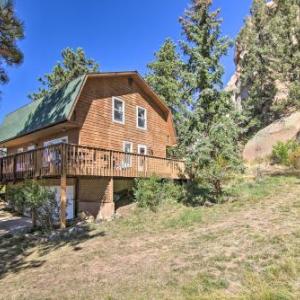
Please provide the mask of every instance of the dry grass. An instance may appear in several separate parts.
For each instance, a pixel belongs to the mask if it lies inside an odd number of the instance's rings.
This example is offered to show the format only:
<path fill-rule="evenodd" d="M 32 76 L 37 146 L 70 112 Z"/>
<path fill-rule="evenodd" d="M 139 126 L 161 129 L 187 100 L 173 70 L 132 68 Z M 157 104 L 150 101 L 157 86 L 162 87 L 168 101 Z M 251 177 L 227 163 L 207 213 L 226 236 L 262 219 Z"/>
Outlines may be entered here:
<path fill-rule="evenodd" d="M 300 180 L 294 177 L 265 178 L 261 183 L 242 184 L 235 190 L 237 201 L 209 208 L 189 208 L 176 204 L 162 206 L 156 214 L 145 210 L 137 210 L 128 217 L 100 226 L 95 226 L 88 232 L 75 239 L 37 245 L 21 237 L 4 241 L 0 245 L 0 264 L 2 261 L 2 276 L 0 280 L 0 299 L 267 299 L 300 299 Z"/>

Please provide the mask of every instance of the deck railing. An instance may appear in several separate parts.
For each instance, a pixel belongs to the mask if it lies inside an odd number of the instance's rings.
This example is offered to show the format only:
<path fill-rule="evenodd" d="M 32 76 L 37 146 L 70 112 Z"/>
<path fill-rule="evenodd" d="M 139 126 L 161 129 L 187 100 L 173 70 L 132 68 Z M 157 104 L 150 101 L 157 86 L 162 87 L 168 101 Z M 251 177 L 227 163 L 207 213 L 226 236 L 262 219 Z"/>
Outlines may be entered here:
<path fill-rule="evenodd" d="M 15 154 L 0 158 L 0 180 L 3 182 L 21 180 L 26 178 L 45 177 L 55 177 L 60 176 L 63 172 L 69 176 L 105 176 L 135 178 L 136 177 L 149 177 L 153 175 L 164 178 L 178 179 L 182 177 L 184 173 L 184 164 L 182 161 L 157 157 L 96 148 L 77 145 L 65 144 L 58 144 L 24 152 Z"/>

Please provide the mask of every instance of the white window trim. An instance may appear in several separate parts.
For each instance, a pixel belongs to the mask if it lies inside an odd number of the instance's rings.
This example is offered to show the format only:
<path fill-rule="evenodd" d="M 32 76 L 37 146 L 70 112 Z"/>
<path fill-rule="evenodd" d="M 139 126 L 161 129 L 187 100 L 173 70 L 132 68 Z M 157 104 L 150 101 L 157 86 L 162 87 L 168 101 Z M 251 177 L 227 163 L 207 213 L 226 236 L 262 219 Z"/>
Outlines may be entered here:
<path fill-rule="evenodd" d="M 139 106 L 136 106 L 136 126 L 138 129 L 147 130 L 147 109 L 143 107 Z M 138 123 L 138 111 L 139 109 L 143 109 L 145 112 L 145 127 L 140 127 Z"/>
<path fill-rule="evenodd" d="M 142 144 L 138 144 L 138 154 L 140 154 L 140 149 L 143 148 L 145 149 L 145 155 L 147 155 L 148 151 L 147 146 Z"/>
<path fill-rule="evenodd" d="M 31 145 L 27 147 L 27 151 L 31 151 L 35 149 L 35 145 Z"/>
<path fill-rule="evenodd" d="M 141 172 L 145 171 L 147 167 L 145 164 L 145 159 L 143 157 L 139 156 L 138 157 L 138 171 Z M 145 149 L 145 154 L 143 155 L 147 155 L 148 151 L 147 153 L 148 150 L 146 145 L 138 144 L 138 154 L 142 155 L 140 153 L 140 149 L 143 148 Z M 143 163 L 143 164 L 140 163 L 144 162 Z"/>
<path fill-rule="evenodd" d="M 67 144 L 68 142 L 68 136 L 64 136 L 56 139 L 50 140 L 44 142 L 44 147 L 51 145 L 53 145 L 58 144 L 63 142 L 61 141 L 65 139 Z"/>
<path fill-rule="evenodd" d="M 113 122 L 120 124 L 125 124 L 125 104 L 124 100 L 123 100 L 120 98 L 116 97 L 112 97 L 112 118 Z M 114 116 L 115 106 L 115 100 L 122 102 L 123 106 L 123 121 L 115 120 Z"/>
<path fill-rule="evenodd" d="M 128 141 L 123 141 L 123 151 L 125 154 L 125 149 L 127 143 L 128 144 L 130 145 L 130 152 L 126 152 L 127 153 L 133 153 L 133 143 Z M 124 160 L 122 163 L 122 167 L 124 168 L 128 168 L 132 166 L 132 156 L 129 156 L 129 163 L 128 163 Z M 126 154 L 125 155 L 126 157 Z"/>
<path fill-rule="evenodd" d="M 125 152 L 125 148 L 126 144 L 130 144 L 130 153 L 133 153 L 133 142 L 125 141 L 123 141 L 123 152 Z"/>
<path fill-rule="evenodd" d="M 21 147 L 17 149 L 17 153 L 21 153 L 24 152 L 24 148 L 22 147 Z"/>

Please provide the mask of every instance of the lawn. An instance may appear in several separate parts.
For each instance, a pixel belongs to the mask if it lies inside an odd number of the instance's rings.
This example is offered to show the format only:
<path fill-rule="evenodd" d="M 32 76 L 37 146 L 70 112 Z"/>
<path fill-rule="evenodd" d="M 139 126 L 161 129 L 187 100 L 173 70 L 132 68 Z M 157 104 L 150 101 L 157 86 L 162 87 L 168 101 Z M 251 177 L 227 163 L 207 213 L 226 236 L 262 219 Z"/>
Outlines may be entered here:
<path fill-rule="evenodd" d="M 126 217 L 101 225 L 91 225 L 87 231 L 71 239 L 48 242 L 39 242 L 39 238 L 34 236 L 8 238 L 0 240 L 0 299 L 267 299 L 300 299 L 300 179 L 292 176 L 286 177 L 266 177 L 259 182 L 241 183 L 232 191 L 235 195 L 232 201 L 212 207 L 191 208 L 178 204 L 169 203 L 164 205 L 155 213 L 142 209 L 136 209 Z"/>

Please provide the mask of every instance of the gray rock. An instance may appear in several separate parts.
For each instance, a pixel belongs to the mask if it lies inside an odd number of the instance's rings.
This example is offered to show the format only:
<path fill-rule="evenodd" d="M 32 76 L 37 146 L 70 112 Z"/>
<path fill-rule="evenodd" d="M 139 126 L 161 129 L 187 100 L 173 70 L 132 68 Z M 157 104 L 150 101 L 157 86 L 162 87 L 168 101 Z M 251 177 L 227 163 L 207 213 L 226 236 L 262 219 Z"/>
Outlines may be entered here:
<path fill-rule="evenodd" d="M 243 157 L 245 161 L 250 162 L 258 161 L 258 160 L 266 158 L 271 155 L 273 147 L 276 143 L 280 141 L 285 142 L 289 140 L 299 138 L 300 126 L 300 112 L 295 112 L 289 116 L 281 119 L 271 124 L 258 132 L 246 145 L 243 152 Z"/>

